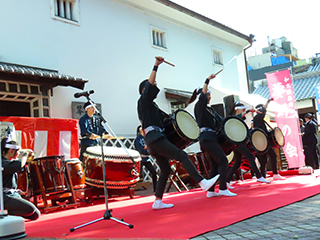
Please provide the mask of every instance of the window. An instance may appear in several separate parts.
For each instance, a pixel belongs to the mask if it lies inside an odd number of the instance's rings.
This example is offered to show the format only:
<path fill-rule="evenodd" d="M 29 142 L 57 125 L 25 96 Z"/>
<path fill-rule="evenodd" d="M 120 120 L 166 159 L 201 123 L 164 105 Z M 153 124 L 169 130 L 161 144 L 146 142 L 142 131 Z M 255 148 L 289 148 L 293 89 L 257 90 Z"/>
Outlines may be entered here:
<path fill-rule="evenodd" d="M 158 28 L 152 27 L 151 25 L 151 45 L 156 48 L 165 49 L 166 51 L 167 47 L 166 32 L 165 31 Z"/>
<path fill-rule="evenodd" d="M 79 23 L 79 0 L 51 0 L 52 8 L 52 16 L 54 19 L 78 25 Z"/>
<path fill-rule="evenodd" d="M 50 117 L 50 100 L 48 92 L 50 90 L 41 89 L 40 85 L 33 84 L 29 83 L 15 82 L 0 80 L 0 95 L 1 101 L 6 101 L 6 104 L 9 104 L 9 106 L 17 106 L 17 110 L 14 112 L 15 116 L 45 117 Z M 2 116 L 6 116 L 6 114 L 10 113 L 10 109 L 6 109 L 6 111 L 2 111 L 2 108 L 1 111 Z M 26 109 L 25 106 L 29 106 Z"/>
<path fill-rule="evenodd" d="M 213 64 L 218 65 L 223 65 L 222 52 L 222 51 L 215 49 L 212 48 L 212 52 Z"/>

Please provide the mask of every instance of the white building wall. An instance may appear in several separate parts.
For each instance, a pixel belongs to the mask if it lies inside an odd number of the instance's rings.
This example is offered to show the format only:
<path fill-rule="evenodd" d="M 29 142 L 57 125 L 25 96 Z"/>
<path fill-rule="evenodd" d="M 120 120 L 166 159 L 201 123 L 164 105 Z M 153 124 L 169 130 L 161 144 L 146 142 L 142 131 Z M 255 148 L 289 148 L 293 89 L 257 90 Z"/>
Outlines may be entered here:
<path fill-rule="evenodd" d="M 49 0 L 12 0 L 8 1 L 0 0 L 0 27 L 1 31 L 0 44 L 0 61 L 5 62 L 57 70 L 62 73 L 90 80 L 85 86 L 85 90 L 93 89 L 95 93 L 91 95 L 92 100 L 102 104 L 102 113 L 110 126 L 117 135 L 135 134 L 136 127 L 139 123 L 136 110 L 136 102 L 139 97 L 138 86 L 142 80 L 148 78 L 153 66 L 155 56 L 162 56 L 168 61 L 173 63 L 177 67 L 172 67 L 164 63 L 159 67 L 157 81 L 161 91 L 156 101 L 163 110 L 169 112 L 169 105 L 165 97 L 163 87 L 191 91 L 202 85 L 207 76 L 222 69 L 212 64 L 212 46 L 222 51 L 224 64 L 232 60 L 217 77 L 212 85 L 236 91 L 247 92 L 247 86 L 243 53 L 243 46 L 238 43 L 230 43 L 227 39 L 223 40 L 218 36 L 198 32 L 193 29 L 173 23 L 170 19 L 160 18 L 148 12 L 141 11 L 121 3 L 109 0 L 80 0 L 80 26 L 70 24 L 52 19 Z M 53 96 L 51 100 L 51 117 L 58 118 L 72 118 L 71 101 L 87 101 L 84 97 L 75 100 L 73 94 L 81 90 L 70 87 L 55 87 L 53 91 Z M 151 48 L 150 32 L 150 25 L 164 29 L 167 33 L 168 51 Z"/>
<path fill-rule="evenodd" d="M 271 60 L 270 53 L 266 53 L 264 54 L 253 56 L 248 58 L 248 63 L 254 70 L 257 69 L 269 66 L 271 66 Z"/>

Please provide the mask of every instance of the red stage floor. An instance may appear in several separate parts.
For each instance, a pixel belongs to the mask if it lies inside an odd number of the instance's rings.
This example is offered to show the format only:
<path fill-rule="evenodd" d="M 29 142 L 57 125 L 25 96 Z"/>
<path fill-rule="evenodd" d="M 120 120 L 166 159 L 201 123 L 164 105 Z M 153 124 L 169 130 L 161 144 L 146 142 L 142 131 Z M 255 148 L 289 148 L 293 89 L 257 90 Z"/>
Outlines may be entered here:
<path fill-rule="evenodd" d="M 133 229 L 112 220 L 103 220 L 75 230 L 74 232 L 70 232 L 70 229 L 102 217 L 105 211 L 106 207 L 104 203 L 88 207 L 61 211 L 49 214 L 43 214 L 38 221 L 30 222 L 26 222 L 26 232 L 29 237 L 83 239 L 188 239 L 203 233 L 224 227 L 234 223 L 251 217 L 304 199 L 320 192 L 320 178 L 317 174 L 311 175 L 287 176 L 286 180 L 273 181 L 269 184 L 259 183 L 253 180 L 246 180 L 240 184 L 235 184 L 235 188 L 233 192 L 238 193 L 238 197 L 220 197 L 207 199 L 204 192 L 199 189 L 194 189 L 189 191 L 169 193 L 165 195 L 164 202 L 175 204 L 174 208 L 170 209 L 156 211 L 151 209 L 154 196 L 138 197 L 134 199 L 130 199 L 127 197 L 118 198 L 110 200 L 108 205 L 112 212 L 113 217 L 122 218 L 128 223 L 134 225 Z"/>

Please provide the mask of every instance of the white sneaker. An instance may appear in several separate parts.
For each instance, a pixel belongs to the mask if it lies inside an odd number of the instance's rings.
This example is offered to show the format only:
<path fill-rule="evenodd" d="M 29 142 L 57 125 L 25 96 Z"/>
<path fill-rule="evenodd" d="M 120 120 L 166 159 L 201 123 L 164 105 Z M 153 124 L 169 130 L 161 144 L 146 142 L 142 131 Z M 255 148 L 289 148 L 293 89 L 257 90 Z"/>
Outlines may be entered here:
<path fill-rule="evenodd" d="M 224 196 L 228 196 L 232 197 L 233 196 L 237 196 L 237 194 L 231 192 L 227 189 L 225 190 L 219 190 L 219 195 Z"/>
<path fill-rule="evenodd" d="M 267 180 L 263 177 L 261 177 L 257 179 L 257 182 L 268 183 L 269 183 L 271 182 Z"/>
<path fill-rule="evenodd" d="M 230 182 L 227 182 L 227 188 L 229 189 L 233 189 L 235 188 L 231 186 Z"/>
<path fill-rule="evenodd" d="M 217 174 L 216 176 L 208 180 L 207 179 L 203 179 L 200 183 L 199 181 L 199 184 L 203 191 L 208 191 L 216 182 L 220 176 L 220 174 Z"/>
<path fill-rule="evenodd" d="M 152 206 L 153 209 L 156 210 L 162 209 L 171 208 L 175 205 L 173 204 L 166 204 L 161 201 L 163 200 L 155 200 Z"/>
<path fill-rule="evenodd" d="M 287 179 L 279 174 L 274 174 L 273 177 L 274 180 L 284 180 Z"/>
<path fill-rule="evenodd" d="M 206 195 L 208 199 L 209 198 L 216 197 L 220 196 L 220 194 L 215 192 L 209 191 L 208 191 Z"/>

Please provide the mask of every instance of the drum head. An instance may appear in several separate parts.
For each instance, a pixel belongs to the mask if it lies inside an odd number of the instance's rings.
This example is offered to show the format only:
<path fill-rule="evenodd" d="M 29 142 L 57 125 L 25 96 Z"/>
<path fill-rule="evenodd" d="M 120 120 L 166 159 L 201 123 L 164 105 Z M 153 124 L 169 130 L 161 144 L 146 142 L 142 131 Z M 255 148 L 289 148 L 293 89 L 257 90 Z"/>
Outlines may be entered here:
<path fill-rule="evenodd" d="M 285 142 L 283 134 L 280 128 L 276 128 L 274 129 L 275 139 L 279 146 L 283 147 Z"/>
<path fill-rule="evenodd" d="M 236 143 L 240 143 L 246 140 L 248 135 L 248 129 L 245 123 L 240 119 L 236 117 L 232 117 L 227 119 L 227 117 L 223 127 L 225 135 L 232 141 Z"/>
<path fill-rule="evenodd" d="M 80 162 L 80 160 L 76 158 L 71 158 L 73 159 L 65 159 L 64 161 L 67 163 L 76 163 Z"/>
<path fill-rule="evenodd" d="M 266 136 L 265 133 L 258 129 L 254 129 L 251 136 L 251 141 L 254 148 L 259 152 L 263 152 L 267 149 L 268 145 L 268 141 Z"/>
<path fill-rule="evenodd" d="M 179 131 L 187 138 L 191 140 L 197 140 L 199 136 L 199 128 L 196 121 L 195 120 L 188 112 L 182 110 L 178 110 L 175 114 L 176 125 L 177 125 Z"/>
<path fill-rule="evenodd" d="M 141 158 L 139 152 L 135 150 L 131 149 L 127 149 L 116 147 L 103 146 L 103 149 L 105 161 L 119 161 L 126 162 L 124 161 L 132 162 L 132 160 L 131 159 L 127 153 L 128 152 L 132 158 L 136 161 L 141 161 Z M 102 157 L 101 146 L 92 146 L 87 148 L 84 154 L 84 156 L 91 157 L 95 157 L 101 159 L 102 159 Z"/>

